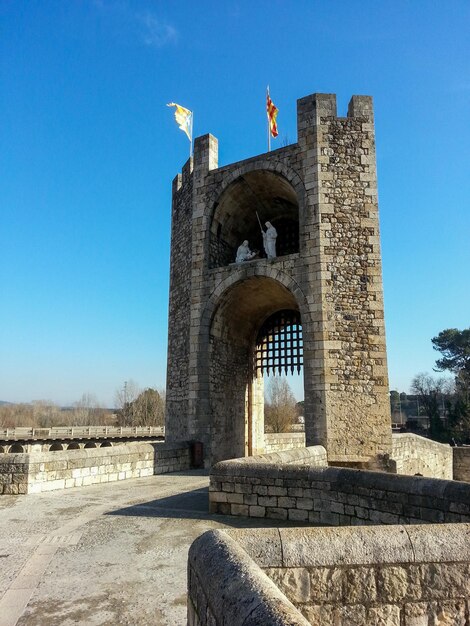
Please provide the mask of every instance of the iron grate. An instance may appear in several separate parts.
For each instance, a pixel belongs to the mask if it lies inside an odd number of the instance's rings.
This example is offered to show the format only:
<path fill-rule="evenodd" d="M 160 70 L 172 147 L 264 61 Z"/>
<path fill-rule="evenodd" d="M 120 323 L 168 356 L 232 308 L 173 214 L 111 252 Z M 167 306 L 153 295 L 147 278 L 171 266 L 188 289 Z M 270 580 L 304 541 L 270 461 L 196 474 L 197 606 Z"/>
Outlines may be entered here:
<path fill-rule="evenodd" d="M 263 374 L 276 374 L 300 372 L 303 365 L 303 345 L 301 320 L 299 312 L 291 310 L 282 310 L 273 314 L 264 322 L 257 335 L 256 346 L 254 357 L 254 371 Z"/>

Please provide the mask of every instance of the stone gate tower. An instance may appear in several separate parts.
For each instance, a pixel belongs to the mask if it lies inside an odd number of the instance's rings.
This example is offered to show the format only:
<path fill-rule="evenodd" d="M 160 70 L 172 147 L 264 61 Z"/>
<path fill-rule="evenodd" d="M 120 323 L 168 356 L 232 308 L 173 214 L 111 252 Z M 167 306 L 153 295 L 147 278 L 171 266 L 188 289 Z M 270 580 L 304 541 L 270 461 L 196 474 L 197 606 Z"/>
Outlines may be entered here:
<path fill-rule="evenodd" d="M 297 101 L 298 143 L 219 168 L 217 139 L 209 134 L 196 139 L 193 156 L 173 181 L 166 431 L 168 441 L 187 440 L 203 441 L 206 463 L 263 452 L 263 373 L 304 369 L 306 443 L 325 445 L 330 463 L 343 464 L 373 463 L 392 450 L 382 288 L 372 98 L 367 96 L 352 96 L 346 118 L 337 117 L 335 94 L 312 94 Z M 277 231 L 277 258 L 267 259 L 262 251 L 257 259 L 235 264 L 237 248 L 246 239 L 252 248 L 263 249 L 258 215 L 263 226 L 269 220 Z"/>

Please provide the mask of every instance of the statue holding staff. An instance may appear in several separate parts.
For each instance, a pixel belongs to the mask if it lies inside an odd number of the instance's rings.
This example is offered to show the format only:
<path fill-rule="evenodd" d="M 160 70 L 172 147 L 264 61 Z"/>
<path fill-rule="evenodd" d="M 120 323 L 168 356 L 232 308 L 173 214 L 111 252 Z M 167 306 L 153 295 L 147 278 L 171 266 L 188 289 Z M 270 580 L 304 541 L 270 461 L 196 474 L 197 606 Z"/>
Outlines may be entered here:
<path fill-rule="evenodd" d="M 277 258 L 276 249 L 276 244 L 277 232 L 273 225 L 269 221 L 265 222 L 266 230 L 265 232 L 262 228 L 258 213 L 256 213 L 263 237 L 263 241 L 264 249 L 268 259 Z"/>

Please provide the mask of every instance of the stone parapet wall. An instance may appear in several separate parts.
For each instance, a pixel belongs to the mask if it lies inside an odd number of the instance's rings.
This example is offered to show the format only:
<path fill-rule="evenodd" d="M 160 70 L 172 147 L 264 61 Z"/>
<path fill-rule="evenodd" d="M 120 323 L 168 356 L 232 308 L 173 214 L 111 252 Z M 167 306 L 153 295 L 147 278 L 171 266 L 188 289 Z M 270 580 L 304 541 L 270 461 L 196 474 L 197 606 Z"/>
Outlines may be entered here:
<path fill-rule="evenodd" d="M 305 432 L 288 432 L 286 433 L 265 433 L 264 437 L 266 454 L 273 452 L 305 447 Z"/>
<path fill-rule="evenodd" d="M 418 474 L 428 477 L 441 478 L 451 480 L 453 476 L 453 450 L 459 450 L 455 459 L 454 464 L 463 475 L 468 475 L 467 479 L 455 477 L 459 480 L 470 480 L 470 448 L 451 448 L 448 444 L 444 444 L 410 433 L 392 434 L 392 470 L 399 474 L 412 475 Z M 305 447 L 305 432 L 288 432 L 286 433 L 265 433 L 264 437 L 266 454 Z"/>
<path fill-rule="evenodd" d="M 309 626 L 307 622 L 295 607 L 252 559 L 242 547 L 226 533 L 217 531 L 203 533 L 192 545 L 188 557 L 188 626 L 222 625 L 227 626 L 264 624 L 272 626 Z"/>
<path fill-rule="evenodd" d="M 312 467 L 326 467 L 328 466 L 326 449 L 321 446 L 313 446 L 307 447 L 293 448 L 289 450 L 282 450 L 275 452 L 255 456 L 245 457 L 241 459 L 234 459 L 217 464 L 225 467 L 225 463 L 230 467 L 238 467 L 239 462 L 244 466 L 251 466 L 255 467 L 267 464 L 276 464 L 277 466 L 286 465 L 290 466 L 294 464 L 307 464 Z"/>
<path fill-rule="evenodd" d="M 10 454 L 2 453 L 0 456 L 0 494 L 24 494 L 28 493 L 28 479 L 30 468 L 30 454 Z"/>
<path fill-rule="evenodd" d="M 453 476 L 453 456 L 452 449 L 449 445 L 440 443 L 411 433 L 392 434 L 392 450 L 391 457 L 396 465 L 396 473 L 400 474 L 413 475 L 419 474 L 423 476 L 452 480 Z"/>
<path fill-rule="evenodd" d="M 453 468 L 454 480 L 461 481 L 470 482 L 470 446 L 465 446 L 463 447 L 456 447 L 452 448 L 453 454 Z"/>
<path fill-rule="evenodd" d="M 0 454 L 0 494 L 29 494 L 134 478 L 190 469 L 190 444 L 140 443 L 113 447 L 60 451 L 44 453 L 14 454 Z"/>
<path fill-rule="evenodd" d="M 293 528 L 211 531 L 198 538 L 190 548 L 188 563 L 188 625 L 233 626 L 243 624 L 303 625 L 307 624 L 371 626 L 427 626 L 431 624 L 468 625 L 470 605 L 470 524 L 453 525 L 383 526 L 360 528 Z"/>
<path fill-rule="evenodd" d="M 443 522 L 470 522 L 470 486 L 464 483 L 439 479 L 400 475 L 346 468 L 324 467 L 314 467 L 308 457 L 286 464 L 282 457 L 288 454 L 301 453 L 302 449 L 254 458 L 248 461 L 241 459 L 221 462 L 215 465 L 211 472 L 209 501 L 211 512 L 262 518 L 289 520 L 330 525 L 403 524 Z"/>

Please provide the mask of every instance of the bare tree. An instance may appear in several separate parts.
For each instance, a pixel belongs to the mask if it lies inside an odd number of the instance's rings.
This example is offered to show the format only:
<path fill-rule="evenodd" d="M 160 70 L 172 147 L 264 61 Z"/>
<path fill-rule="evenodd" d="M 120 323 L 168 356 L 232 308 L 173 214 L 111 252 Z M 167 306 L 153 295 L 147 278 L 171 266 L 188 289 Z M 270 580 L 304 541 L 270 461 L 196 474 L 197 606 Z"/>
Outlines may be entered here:
<path fill-rule="evenodd" d="M 4 405 L 0 406 L 0 427 L 5 428 L 13 428 L 17 426 L 28 426 L 32 427 L 36 426 L 33 415 L 33 408 L 31 404 L 21 403 L 16 404 L 12 403 L 9 403 Z"/>
<path fill-rule="evenodd" d="M 73 425 L 80 426 L 97 425 L 101 425 L 105 418 L 105 413 L 99 403 L 95 395 L 88 393 L 84 393 L 79 401 L 75 402 L 71 411 L 69 411 L 69 417 L 68 421 Z"/>
<path fill-rule="evenodd" d="M 115 405 L 117 409 L 118 421 L 119 424 L 125 426 L 130 426 L 135 425 L 136 409 L 135 401 L 140 394 L 140 390 L 136 382 L 131 379 L 131 380 L 124 382 L 123 387 L 116 391 L 115 400 Z"/>
<path fill-rule="evenodd" d="M 46 428 L 64 425 L 64 417 L 60 408 L 53 402 L 49 400 L 36 400 L 32 402 L 34 424 L 42 428 Z"/>
<path fill-rule="evenodd" d="M 288 382 L 284 377 L 274 376 L 269 382 L 266 388 L 265 409 L 265 425 L 271 432 L 288 432 L 291 428 L 296 419 L 297 412 L 296 407 L 296 401 Z"/>
<path fill-rule="evenodd" d="M 429 419 L 429 433 L 432 438 L 442 439 L 445 428 L 441 418 L 442 408 L 444 405 L 444 396 L 447 390 L 447 381 L 442 378 L 436 378 L 426 373 L 420 373 L 414 377 L 411 386 L 411 391 L 416 394 L 419 398 L 420 403 Z"/>
<path fill-rule="evenodd" d="M 72 407 L 62 408 L 48 400 L 36 400 L 29 404 L 24 403 L 0 405 L 0 427 L 5 428 L 23 427 L 46 428 L 57 426 L 69 426 L 104 425 L 108 423 L 111 413 L 100 406 L 94 394 L 83 394 L 80 400 L 74 403 Z"/>

